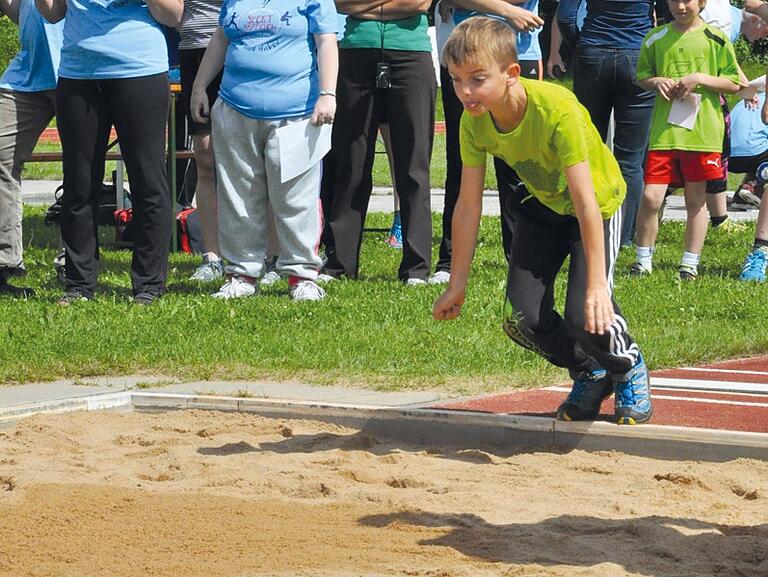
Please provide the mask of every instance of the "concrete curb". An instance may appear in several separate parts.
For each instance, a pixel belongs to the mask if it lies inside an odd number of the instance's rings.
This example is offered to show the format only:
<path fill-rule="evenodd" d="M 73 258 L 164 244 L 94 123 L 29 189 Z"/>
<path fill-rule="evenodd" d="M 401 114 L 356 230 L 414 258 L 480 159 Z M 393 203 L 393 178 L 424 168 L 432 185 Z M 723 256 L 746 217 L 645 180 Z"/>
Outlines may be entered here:
<path fill-rule="evenodd" d="M 491 449 L 497 453 L 514 453 L 533 450 L 566 451 L 573 449 L 615 451 L 662 459 L 688 459 L 712 461 L 724 461 L 744 457 L 768 460 L 768 434 L 655 425 L 623 426 L 605 422 L 563 422 L 547 417 L 481 413 L 438 409 L 298 401 L 126 391 L 22 405 L 0 409 L 0 423 L 39 413 L 60 413 L 70 411 L 127 408 L 143 411 L 187 410 L 192 409 L 252 413 L 274 418 L 292 419 L 303 418 L 335 423 L 357 428 L 362 432 L 404 443 L 470 449 Z"/>

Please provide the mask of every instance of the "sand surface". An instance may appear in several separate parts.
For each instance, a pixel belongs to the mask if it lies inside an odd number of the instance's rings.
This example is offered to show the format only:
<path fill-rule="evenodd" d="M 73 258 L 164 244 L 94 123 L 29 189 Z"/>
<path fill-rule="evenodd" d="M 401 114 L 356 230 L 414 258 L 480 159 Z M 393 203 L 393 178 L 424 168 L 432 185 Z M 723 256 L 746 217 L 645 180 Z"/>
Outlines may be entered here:
<path fill-rule="evenodd" d="M 352 429 L 311 421 L 274 420 L 251 415 L 192 411 L 160 414 L 104 412 L 32 417 L 0 431 L 0 577 L 175 577 L 328 576 L 339 577 L 391 575 L 432 577 L 537 576 L 768 576 L 768 463 L 746 459 L 724 463 L 661 461 L 616 453 L 571 451 L 563 454 L 497 448 L 484 451 L 393 444 Z"/>

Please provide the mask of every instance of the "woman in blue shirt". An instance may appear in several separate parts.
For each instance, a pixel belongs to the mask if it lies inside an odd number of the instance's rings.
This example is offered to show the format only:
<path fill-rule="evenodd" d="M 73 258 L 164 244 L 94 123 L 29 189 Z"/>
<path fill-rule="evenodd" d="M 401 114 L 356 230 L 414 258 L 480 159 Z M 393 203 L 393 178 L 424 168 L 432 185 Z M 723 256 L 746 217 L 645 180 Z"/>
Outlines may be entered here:
<path fill-rule="evenodd" d="M 104 171 L 104 161 L 111 125 L 115 126 L 130 182 L 134 222 L 134 248 L 131 271 L 134 300 L 135 304 L 148 305 L 165 292 L 172 215 L 164 155 L 164 140 L 169 101 L 167 48 L 161 25 L 179 26 L 184 0 L 36 0 L 37 8 L 52 23 L 66 17 L 57 91 L 57 117 L 63 152 L 64 187 L 61 226 L 66 257 L 65 276 L 66 290 L 59 302 L 63 305 L 92 298 L 96 287 L 99 260 L 96 205 Z"/>

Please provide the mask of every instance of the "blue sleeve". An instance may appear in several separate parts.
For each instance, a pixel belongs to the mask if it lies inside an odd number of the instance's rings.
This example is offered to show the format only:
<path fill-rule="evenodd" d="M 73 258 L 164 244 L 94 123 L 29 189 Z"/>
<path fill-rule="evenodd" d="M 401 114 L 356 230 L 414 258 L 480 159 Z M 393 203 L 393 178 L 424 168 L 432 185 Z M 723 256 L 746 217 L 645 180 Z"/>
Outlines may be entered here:
<path fill-rule="evenodd" d="M 315 34 L 336 33 L 339 31 L 337 11 L 334 0 L 309 0 L 306 5 L 309 24 L 309 32 Z"/>
<path fill-rule="evenodd" d="M 577 17 L 581 0 L 560 0 L 556 14 L 557 23 L 561 32 L 564 43 L 569 50 L 573 50 L 579 38 L 579 31 L 577 23 Z"/>

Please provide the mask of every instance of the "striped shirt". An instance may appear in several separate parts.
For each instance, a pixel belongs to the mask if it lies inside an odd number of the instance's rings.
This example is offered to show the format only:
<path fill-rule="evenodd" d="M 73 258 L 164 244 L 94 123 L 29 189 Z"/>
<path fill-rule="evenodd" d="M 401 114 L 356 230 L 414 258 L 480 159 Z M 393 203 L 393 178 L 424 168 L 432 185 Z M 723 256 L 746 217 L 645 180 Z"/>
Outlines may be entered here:
<path fill-rule="evenodd" d="M 223 0 L 185 0 L 181 25 L 179 30 L 181 38 L 179 49 L 205 49 L 218 24 L 219 14 Z"/>

